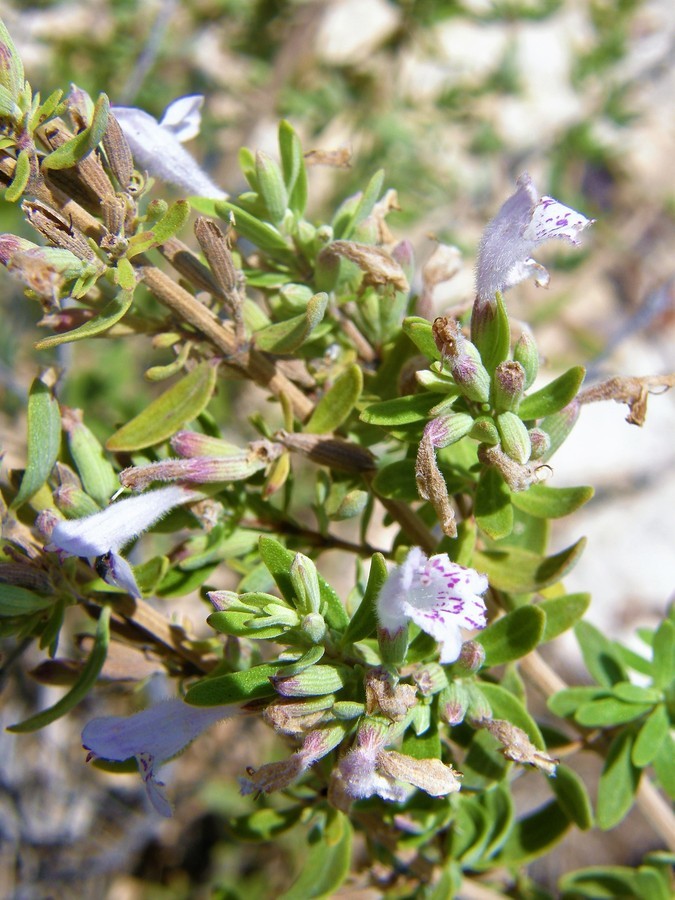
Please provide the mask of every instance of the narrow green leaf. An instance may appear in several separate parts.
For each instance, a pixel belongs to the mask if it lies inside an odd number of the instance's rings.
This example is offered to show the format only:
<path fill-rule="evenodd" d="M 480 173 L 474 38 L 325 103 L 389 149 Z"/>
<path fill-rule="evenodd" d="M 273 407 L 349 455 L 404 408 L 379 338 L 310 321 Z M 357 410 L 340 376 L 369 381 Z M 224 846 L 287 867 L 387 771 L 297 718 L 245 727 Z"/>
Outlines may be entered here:
<path fill-rule="evenodd" d="M 675 679 L 675 624 L 666 618 L 661 624 L 654 635 L 653 650 L 653 656 L 654 686 L 660 688 L 667 688 Z"/>
<path fill-rule="evenodd" d="M 581 725 L 588 727 L 612 727 L 635 720 L 651 710 L 652 704 L 625 703 L 612 697 L 608 697 L 590 701 L 580 706 L 575 713 L 575 720 Z"/>
<path fill-rule="evenodd" d="M 388 576 L 388 572 L 384 556 L 380 553 L 375 553 L 372 558 L 370 570 L 366 587 L 363 598 L 360 604 L 346 629 L 342 643 L 346 645 L 369 637 L 375 633 L 377 625 L 376 608 L 376 600 Z"/>
<path fill-rule="evenodd" d="M 345 815 L 338 814 L 341 827 L 337 839 L 329 841 L 327 835 L 315 828 L 310 834 L 310 851 L 304 862 L 300 875 L 289 889 L 278 900 L 314 900 L 331 897 L 343 883 L 349 873 L 351 859 L 352 837 L 352 827 Z"/>
<path fill-rule="evenodd" d="M 515 506 L 527 513 L 538 518 L 559 518 L 570 514 L 590 500 L 594 492 L 593 487 L 554 488 L 539 484 L 534 484 L 527 490 L 514 493 L 511 500 Z"/>
<path fill-rule="evenodd" d="M 336 217 L 334 224 L 334 234 L 336 239 L 346 240 L 351 237 L 357 225 L 370 215 L 381 193 L 384 180 L 384 170 L 378 170 L 372 177 L 352 211 L 346 215 Z"/>
<path fill-rule="evenodd" d="M 658 755 L 668 733 L 670 725 L 669 717 L 665 705 L 661 703 L 656 706 L 641 727 L 632 750 L 632 763 L 640 769 L 652 763 Z"/>
<path fill-rule="evenodd" d="M 255 332 L 254 339 L 256 346 L 260 350 L 277 354 L 291 354 L 303 345 L 324 317 L 328 304 L 328 295 L 324 292 L 315 294 L 309 301 L 306 310 L 303 314 L 266 326 Z"/>
<path fill-rule="evenodd" d="M 31 732 L 44 727 L 60 718 L 71 710 L 84 699 L 96 682 L 106 660 L 109 638 L 109 627 L 111 611 L 111 607 L 105 607 L 101 610 L 96 629 L 95 638 L 91 653 L 77 680 L 70 690 L 53 706 L 7 729 L 12 732 L 19 733 Z"/>
<path fill-rule="evenodd" d="M 514 548 L 505 551 L 499 550 L 476 551 L 474 555 L 473 567 L 487 575 L 490 582 L 493 586 L 510 593 L 526 593 L 538 590 L 560 580 L 574 565 L 585 547 L 585 539 L 580 539 L 577 543 L 552 556 L 543 557 Z"/>
<path fill-rule="evenodd" d="M 99 315 L 76 328 L 64 333 L 55 334 L 36 343 L 36 349 L 43 350 L 62 344 L 81 340 L 99 335 L 108 330 L 123 318 L 131 306 L 133 299 L 133 292 L 122 290 L 113 299 L 108 302 Z"/>
<path fill-rule="evenodd" d="M 662 702 L 663 697 L 663 692 L 656 688 L 639 685 L 631 682 L 620 682 L 612 688 L 611 694 L 620 700 L 628 703 L 651 704 Z"/>
<path fill-rule="evenodd" d="M 372 404 L 362 411 L 359 419 L 368 424 L 386 426 L 398 426 L 422 421 L 428 418 L 429 411 L 434 405 L 436 401 L 434 395 L 430 394 L 418 394 L 408 395 Z"/>
<path fill-rule="evenodd" d="M 662 742 L 657 754 L 651 763 L 661 786 L 672 800 L 675 800 L 675 766 L 673 766 L 673 759 L 675 759 L 675 741 L 669 733 Z"/>
<path fill-rule="evenodd" d="M 475 502 L 475 514 L 478 527 L 493 540 L 497 540 L 507 537 L 513 531 L 514 517 L 511 493 L 506 483 L 497 470 L 491 467 L 483 469 L 476 489 Z"/>
<path fill-rule="evenodd" d="M 22 60 L 4 23 L 0 17 L 0 82 L 12 98 L 16 100 L 24 87 L 24 70 Z"/>
<path fill-rule="evenodd" d="M 485 809 L 491 826 L 489 841 L 484 850 L 484 858 L 488 859 L 500 850 L 507 838 L 512 827 L 515 816 L 515 805 L 510 790 L 502 784 L 498 784 L 492 789 L 484 792 L 481 797 L 481 802 Z"/>
<path fill-rule="evenodd" d="M 486 654 L 485 666 L 490 667 L 500 665 L 523 657 L 537 647 L 545 628 L 546 618 L 540 608 L 533 606 L 522 606 L 508 613 L 495 621 L 473 639 L 482 645 Z"/>
<path fill-rule="evenodd" d="M 561 806 L 570 820 L 580 829 L 585 831 L 593 827 L 593 812 L 589 795 L 584 782 L 578 774 L 566 765 L 561 764 L 557 767 L 555 777 L 548 782 Z"/>
<path fill-rule="evenodd" d="M 6 188 L 4 196 L 8 202 L 16 202 L 24 193 L 30 177 L 30 156 L 26 150 L 21 150 L 16 160 L 15 170 L 13 179 L 10 185 Z"/>
<path fill-rule="evenodd" d="M 432 325 L 426 318 L 413 316 L 405 318 L 402 324 L 402 329 L 415 345 L 428 359 L 433 361 L 441 359 L 441 354 L 435 342 L 433 334 Z"/>
<path fill-rule="evenodd" d="M 625 900 L 648 897 L 652 900 L 657 900 L 658 895 L 638 893 L 637 874 L 635 869 L 625 866 L 608 866 L 598 867 L 588 867 L 563 875 L 558 884 L 563 896 L 575 898 L 588 898 L 588 900 L 616 900 L 620 898 Z"/>
<path fill-rule="evenodd" d="M 525 731 L 532 743 L 540 750 L 546 750 L 544 739 L 538 726 L 525 707 L 514 695 L 499 685 L 481 681 L 480 689 L 487 699 L 489 703 L 495 718 L 505 719 Z"/>
<path fill-rule="evenodd" d="M 598 684 L 608 687 L 622 681 L 630 681 L 616 650 L 614 644 L 589 622 L 581 621 L 575 627 L 575 634 L 579 643 L 586 668 Z"/>
<path fill-rule="evenodd" d="M 42 160 L 42 168 L 58 170 L 72 167 L 85 157 L 99 145 L 103 138 L 107 125 L 110 104 L 108 98 L 105 94 L 101 94 L 96 102 L 93 113 L 91 125 L 73 138 L 54 150 Z"/>
<path fill-rule="evenodd" d="M 196 418 L 204 410 L 212 395 L 216 380 L 216 368 L 211 362 L 205 361 L 194 368 L 191 372 L 156 399 L 142 412 L 112 435 L 105 444 L 110 451 L 131 451 L 151 446 L 167 439 L 189 421 Z"/>
<path fill-rule="evenodd" d="M 306 208 L 308 192 L 307 181 L 307 175 L 301 143 L 295 131 L 287 121 L 283 120 L 279 124 L 278 139 L 283 173 L 289 197 L 289 208 L 298 216 L 303 216 Z"/>
<path fill-rule="evenodd" d="M 290 575 L 290 569 L 296 554 L 286 548 L 273 538 L 261 537 L 259 544 L 259 551 L 262 560 L 275 581 L 282 595 L 290 603 L 294 605 L 297 599 Z M 321 612 L 329 626 L 341 630 L 347 627 L 349 621 L 345 608 L 332 587 L 318 574 L 319 587 L 321 599 Z"/>
<path fill-rule="evenodd" d="M 641 770 L 633 765 L 631 758 L 634 739 L 633 733 L 629 731 L 622 731 L 611 744 L 599 782 L 597 801 L 597 824 L 601 830 L 610 830 L 620 823 L 630 810 L 639 784 Z"/>
<path fill-rule="evenodd" d="M 0 617 L 15 616 L 24 616 L 53 606 L 56 600 L 52 597 L 46 597 L 35 594 L 31 591 L 21 587 L 9 584 L 0 584 Z"/>
<path fill-rule="evenodd" d="M 271 222 L 278 226 L 282 221 L 288 208 L 288 194 L 280 166 L 275 160 L 262 151 L 258 151 L 256 155 L 256 172 L 259 189 L 259 195 L 264 203 Z"/>
<path fill-rule="evenodd" d="M 50 388 L 38 378 L 33 381 L 29 395 L 28 404 L 27 465 L 21 483 L 20 489 L 11 506 L 14 510 L 31 498 L 46 482 L 58 457 L 61 434 L 61 423 L 59 405 Z"/>
<path fill-rule="evenodd" d="M 606 688 L 593 686 L 565 688 L 549 698 L 547 704 L 550 710 L 556 715 L 562 718 L 572 716 L 580 706 L 594 699 L 607 696 Z"/>
<path fill-rule="evenodd" d="M 278 662 L 259 665 L 245 671 L 205 678 L 192 685 L 188 690 L 185 696 L 185 701 L 191 705 L 200 706 L 210 706 L 249 701 L 255 699 L 274 696 L 276 693 L 269 679 L 283 671 L 283 664 Z"/>
<path fill-rule="evenodd" d="M 184 227 L 190 215 L 191 210 L 190 203 L 185 200 L 179 200 L 169 206 L 166 212 L 151 229 L 137 233 L 130 238 L 126 258 L 130 259 L 161 245 L 174 236 Z"/>
<path fill-rule="evenodd" d="M 228 819 L 227 826 L 233 838 L 237 841 L 272 841 L 298 823 L 303 813 L 304 809 L 301 804 L 284 810 L 268 809 L 257 809 L 253 813 Z"/>
<path fill-rule="evenodd" d="M 363 374 L 361 368 L 356 364 L 352 364 L 342 373 L 318 403 L 304 429 L 306 433 L 323 434 L 334 431 L 347 420 L 360 396 L 363 388 Z"/>
<path fill-rule="evenodd" d="M 557 800 L 552 802 L 518 821 L 503 847 L 495 862 L 508 866 L 523 864 L 548 852 L 550 848 L 562 839 L 569 827 L 571 821 Z"/>
<path fill-rule="evenodd" d="M 580 366 L 572 368 L 538 391 L 525 397 L 521 403 L 518 412 L 519 417 L 524 420 L 538 419 L 555 413 L 567 406 L 576 396 L 585 376 L 585 369 Z"/>
<path fill-rule="evenodd" d="M 577 593 L 544 600 L 537 605 L 546 615 L 546 624 L 541 642 L 545 643 L 552 640 L 572 627 L 581 619 L 590 604 L 591 595 L 586 593 Z"/>
<path fill-rule="evenodd" d="M 261 221 L 251 214 L 235 204 L 221 199 L 214 204 L 218 216 L 226 221 L 230 220 L 230 213 L 234 214 L 235 226 L 237 232 L 260 248 L 273 254 L 281 252 L 288 254 L 290 249 L 283 235 L 271 224 Z"/>

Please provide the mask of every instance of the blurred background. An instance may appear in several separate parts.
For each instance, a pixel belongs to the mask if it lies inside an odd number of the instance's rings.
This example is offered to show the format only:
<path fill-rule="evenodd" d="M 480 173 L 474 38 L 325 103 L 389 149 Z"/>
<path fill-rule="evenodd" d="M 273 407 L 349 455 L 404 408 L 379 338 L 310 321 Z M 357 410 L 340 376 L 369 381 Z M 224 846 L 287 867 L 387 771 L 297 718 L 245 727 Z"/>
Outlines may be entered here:
<path fill-rule="evenodd" d="M 590 382 L 612 374 L 653 375 L 673 370 L 675 317 L 675 8 L 670 0 L 265 0 L 95 0 L 3 3 L 0 12 L 24 61 L 27 79 L 44 96 L 73 82 L 95 96 L 104 90 L 116 105 L 139 106 L 159 118 L 170 100 L 189 93 L 205 94 L 201 135 L 188 146 L 220 186 L 233 195 L 246 187 L 236 157 L 242 145 L 275 153 L 277 120 L 288 117 L 308 150 L 351 150 L 351 167 L 310 169 L 310 217 L 322 217 L 382 167 L 401 207 L 387 219 L 397 238 L 412 240 L 420 269 L 439 241 L 456 245 L 463 252 L 463 270 L 435 294 L 435 312 L 472 299 L 473 264 L 482 229 L 513 189 L 516 175 L 529 170 L 538 189 L 598 220 L 577 250 L 553 242 L 538 256 L 553 276 L 547 292 L 525 283 L 506 296 L 512 316 L 530 321 L 546 363 L 544 380 L 573 363 L 588 365 Z M 0 735 L 0 886 L 0 894 L 30 900 L 43 897 L 272 898 L 288 886 L 300 862 L 293 844 L 235 844 L 227 818 L 251 808 L 252 799 L 238 797 L 234 774 L 259 761 L 272 735 L 256 725 L 220 725 L 165 772 L 178 802 L 176 818 L 165 823 L 147 812 L 137 777 L 106 777 L 85 767 L 78 739 L 82 722 L 102 711 L 103 699 L 34 736 Z M 594 593 L 589 619 L 622 639 L 662 614 L 673 589 L 675 406 L 671 396 L 651 399 L 645 428 L 625 424 L 626 409 L 613 403 L 588 407 L 554 463 L 554 485 L 592 483 L 596 499 L 554 534 L 554 550 L 587 533 L 590 545 L 566 586 Z M 155 389 L 141 378 L 154 352 L 139 342 L 108 342 L 69 349 L 63 400 L 86 409 L 88 425 L 103 439 L 150 400 Z M 26 393 L 38 367 L 55 359 L 33 351 L 40 311 L 2 271 L 0 275 L 0 425 L 7 466 L 22 464 Z M 611 847 L 563 845 L 558 863 L 540 863 L 539 877 L 553 879 L 556 868 L 642 853 L 641 823 L 630 817 Z M 19 690 L 4 690 L 3 723 L 15 722 L 59 695 L 24 678 Z M 31 236 L 14 206 L 1 205 L 0 230 Z M 554 650 L 565 675 L 574 679 L 575 646 L 562 640 Z M 340 896 L 378 896 L 353 885 Z"/>

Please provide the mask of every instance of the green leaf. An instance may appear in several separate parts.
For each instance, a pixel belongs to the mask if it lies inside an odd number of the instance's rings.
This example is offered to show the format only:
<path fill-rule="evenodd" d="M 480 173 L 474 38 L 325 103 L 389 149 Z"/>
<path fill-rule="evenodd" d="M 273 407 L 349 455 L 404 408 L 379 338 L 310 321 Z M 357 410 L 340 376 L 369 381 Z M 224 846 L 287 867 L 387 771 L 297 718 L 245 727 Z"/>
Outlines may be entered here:
<path fill-rule="evenodd" d="M 295 604 L 297 599 L 290 575 L 290 569 L 296 554 L 289 550 L 272 538 L 262 536 L 259 543 L 259 551 L 262 560 L 275 581 L 283 597 L 290 603 Z M 345 629 L 349 623 L 349 619 L 342 603 L 332 587 L 317 572 L 321 601 L 321 613 L 329 626 L 341 630 Z"/>
<path fill-rule="evenodd" d="M 272 841 L 287 831 L 299 822 L 303 813 L 303 805 L 298 805 L 284 810 L 268 809 L 258 809 L 250 814 L 228 819 L 227 826 L 233 838 L 237 841 Z"/>
<path fill-rule="evenodd" d="M 570 825 L 570 819 L 558 801 L 553 801 L 533 813 L 516 822 L 514 828 L 495 862 L 508 866 L 523 864 L 545 854 L 564 836 Z"/>
<path fill-rule="evenodd" d="M 352 364 L 341 374 L 319 402 L 304 429 L 305 433 L 324 434 L 334 431 L 344 423 L 351 413 L 361 394 L 363 387 L 363 374 L 361 368 L 356 364 Z"/>
<path fill-rule="evenodd" d="M 109 638 L 109 627 L 111 611 L 111 607 L 104 607 L 100 613 L 96 630 L 94 644 L 90 655 L 77 680 L 70 690 L 53 706 L 7 729 L 12 732 L 23 733 L 35 731 L 55 721 L 70 711 L 86 697 L 90 690 L 94 686 L 106 660 Z"/>
<path fill-rule="evenodd" d="M 612 829 L 622 821 L 631 808 L 639 783 L 641 770 L 633 765 L 631 758 L 635 734 L 629 731 L 622 731 L 611 744 L 599 782 L 597 801 L 597 825 L 602 830 Z"/>
<path fill-rule="evenodd" d="M 541 643 L 545 643 L 552 640 L 572 627 L 581 619 L 590 604 L 591 595 L 586 593 L 578 593 L 544 600 L 536 605 L 546 614 L 546 624 Z"/>
<path fill-rule="evenodd" d="M 356 226 L 369 216 L 379 198 L 384 181 L 384 170 L 378 170 L 372 177 L 352 212 L 344 216 L 337 216 L 334 225 L 334 234 L 336 239 L 349 239 L 353 233 Z"/>
<path fill-rule="evenodd" d="M 513 824 L 515 813 L 515 805 L 510 790 L 502 784 L 497 784 L 491 789 L 486 791 L 481 795 L 480 800 L 486 811 L 491 828 L 489 841 L 484 850 L 484 859 L 488 859 L 500 850 L 507 838 Z"/>
<path fill-rule="evenodd" d="M 11 184 L 6 188 L 4 196 L 6 201 L 11 202 L 16 202 L 23 194 L 29 181 L 31 168 L 30 165 L 30 154 L 25 150 L 21 150 L 16 160 L 16 164 L 13 178 Z"/>
<path fill-rule="evenodd" d="M 666 618 L 661 624 L 654 635 L 653 648 L 653 667 L 654 675 L 653 682 L 655 687 L 667 689 L 675 678 L 675 624 Z"/>
<path fill-rule="evenodd" d="M 570 820 L 580 829 L 585 831 L 593 827 L 593 812 L 589 795 L 584 782 L 578 774 L 564 764 L 559 764 L 554 778 L 549 779 L 549 783 L 560 805 Z"/>
<path fill-rule="evenodd" d="M 288 194 L 280 166 L 275 160 L 262 151 L 258 151 L 256 155 L 256 173 L 258 185 L 259 195 L 265 205 L 270 221 L 277 225 L 281 223 L 288 208 Z"/>
<path fill-rule="evenodd" d="M 538 518 L 559 518 L 570 514 L 590 500 L 594 492 L 593 487 L 554 488 L 539 484 L 533 484 L 528 490 L 514 493 L 511 500 L 515 506 L 527 513 Z"/>
<path fill-rule="evenodd" d="M 580 706 L 594 699 L 607 696 L 606 688 L 594 686 L 584 686 L 564 689 L 559 691 L 548 699 L 547 704 L 550 710 L 556 715 L 562 718 L 572 716 Z"/>
<path fill-rule="evenodd" d="M 670 723 L 668 714 L 665 705 L 661 703 L 656 706 L 644 722 L 636 738 L 632 751 L 632 763 L 639 768 L 643 768 L 651 763 L 657 757 L 669 731 Z"/>
<path fill-rule="evenodd" d="M 395 426 L 419 422 L 427 419 L 429 411 L 435 404 L 435 398 L 433 394 L 412 394 L 372 404 L 362 411 L 360 418 L 363 422 L 374 425 Z"/>
<path fill-rule="evenodd" d="M 94 107 L 91 125 L 73 138 L 54 150 L 42 160 L 42 169 L 48 169 L 59 170 L 72 167 L 85 157 L 99 145 L 103 138 L 107 125 L 110 105 L 108 97 L 101 93 Z"/>
<path fill-rule="evenodd" d="M 419 499 L 415 475 L 415 462 L 411 459 L 404 459 L 385 466 L 379 470 L 373 481 L 373 488 L 379 496 L 409 502 Z"/>
<path fill-rule="evenodd" d="M 0 19 L 0 82 L 12 98 L 16 100 L 24 87 L 24 70 L 22 60 L 2 19 Z"/>
<path fill-rule="evenodd" d="M 596 628 L 588 622 L 582 621 L 575 626 L 575 634 L 579 643 L 586 667 L 597 683 L 609 687 L 621 681 L 630 681 L 612 641 L 607 638 Z"/>
<path fill-rule="evenodd" d="M 339 825 L 337 838 L 330 840 L 327 834 L 323 833 L 317 828 L 313 829 L 309 836 L 310 850 L 304 861 L 300 875 L 289 889 L 279 897 L 279 900 L 314 900 L 331 897 L 342 884 L 349 874 L 351 859 L 352 837 L 352 827 L 345 815 L 336 814 Z"/>
<path fill-rule="evenodd" d="M 514 517 L 513 508 L 511 504 L 511 493 L 507 485 L 497 470 L 489 467 L 482 470 L 476 490 L 475 501 L 475 514 L 478 527 L 493 540 L 497 540 L 507 537 L 513 531 Z"/>
<path fill-rule="evenodd" d="M 55 601 L 54 597 L 48 597 L 40 596 L 24 588 L 9 584 L 0 584 L 0 617 L 17 616 L 24 616 L 54 606 Z"/>
<path fill-rule="evenodd" d="M 670 734 L 667 734 L 661 745 L 657 754 L 652 762 L 653 767 L 661 786 L 667 793 L 671 799 L 675 800 L 675 766 L 673 766 L 673 759 L 675 759 L 675 741 Z"/>
<path fill-rule="evenodd" d="M 538 391 L 525 397 L 519 406 L 518 415 L 523 420 L 539 419 L 557 412 L 570 403 L 576 396 L 585 376 L 585 369 L 580 366 L 572 368 Z"/>
<path fill-rule="evenodd" d="M 235 204 L 224 200 L 219 200 L 214 204 L 217 215 L 225 221 L 230 221 L 230 212 L 234 215 L 234 224 L 237 232 L 260 248 L 274 255 L 281 253 L 288 256 L 291 250 L 284 237 L 273 225 L 261 221 L 251 214 Z"/>
<path fill-rule="evenodd" d="M 323 319 L 328 305 L 328 295 L 322 292 L 316 294 L 309 300 L 306 311 L 300 315 L 292 317 L 284 321 L 269 325 L 255 332 L 254 339 L 257 349 L 277 354 L 291 354 L 304 344 L 315 329 Z"/>
<path fill-rule="evenodd" d="M 546 618 L 540 608 L 533 606 L 522 606 L 508 613 L 495 621 L 473 639 L 482 645 L 486 654 L 485 666 L 490 667 L 500 665 L 523 657 L 537 647 L 545 628 Z"/>
<path fill-rule="evenodd" d="M 96 336 L 108 330 L 123 318 L 131 306 L 133 299 L 133 292 L 123 290 L 105 305 L 99 315 L 76 328 L 64 333 L 55 334 L 36 343 L 35 347 L 39 350 L 47 349 L 61 344 L 68 343 Z"/>
<path fill-rule="evenodd" d="M 289 208 L 298 216 L 304 215 L 308 197 L 307 175 L 301 143 L 295 131 L 288 121 L 282 120 L 279 125 L 278 138 L 282 169 L 289 198 Z"/>
<path fill-rule="evenodd" d="M 600 867 L 587 867 L 562 876 L 559 883 L 559 887 L 565 897 L 575 898 L 588 898 L 588 900 L 616 900 L 620 898 L 624 900 L 634 900 L 648 897 L 652 900 L 657 900 L 658 895 L 638 893 L 637 874 L 636 870 L 629 867 L 608 865 Z"/>
<path fill-rule="evenodd" d="M 166 212 L 152 228 L 146 231 L 139 232 L 130 238 L 126 258 L 130 259 L 161 245 L 174 236 L 184 227 L 190 215 L 191 209 L 189 202 L 185 200 L 179 200 L 169 206 Z"/>
<path fill-rule="evenodd" d="M 189 421 L 196 418 L 204 410 L 212 395 L 216 381 L 216 367 L 208 360 L 198 365 L 186 376 L 149 404 L 147 408 L 111 436 L 106 443 L 107 450 L 116 451 L 132 451 L 155 445 L 167 439 Z"/>
<path fill-rule="evenodd" d="M 211 706 L 250 701 L 256 699 L 275 696 L 276 693 L 269 678 L 283 673 L 284 664 L 280 662 L 259 665 L 245 671 L 204 678 L 191 686 L 188 690 L 184 698 L 187 703 L 197 706 Z"/>
<path fill-rule="evenodd" d="M 376 600 L 388 576 L 388 571 L 384 556 L 380 553 L 375 553 L 372 558 L 368 579 L 363 598 L 360 604 L 346 629 L 342 642 L 343 646 L 369 637 L 375 633 L 377 627 L 376 606 Z"/>
<path fill-rule="evenodd" d="M 61 423 L 59 405 L 50 388 L 38 378 L 33 381 L 29 394 L 28 405 L 27 464 L 18 493 L 11 506 L 14 510 L 31 498 L 46 482 L 58 457 L 61 434 Z"/>
<path fill-rule="evenodd" d="M 588 702 L 580 706 L 575 713 L 575 720 L 581 725 L 588 727 L 611 727 L 633 721 L 651 710 L 652 704 L 625 703 L 612 697 L 606 697 Z"/>
<path fill-rule="evenodd" d="M 525 707 L 514 695 L 499 685 L 481 681 L 480 688 L 489 703 L 495 718 L 505 719 L 525 731 L 532 743 L 540 750 L 546 750 L 544 739 L 538 726 Z"/>
<path fill-rule="evenodd" d="M 424 356 L 433 361 L 441 359 L 441 354 L 435 342 L 433 334 L 432 325 L 426 318 L 412 316 L 405 319 L 402 324 L 402 329 Z"/>
<path fill-rule="evenodd" d="M 648 704 L 652 705 L 659 702 L 663 699 L 663 692 L 655 688 L 643 686 L 629 682 L 620 682 L 613 687 L 611 692 L 613 696 L 625 702 L 630 703 Z"/>
<path fill-rule="evenodd" d="M 526 593 L 539 590 L 560 580 L 574 565 L 581 554 L 585 545 L 585 539 L 580 539 L 577 543 L 552 556 L 544 557 L 514 548 L 505 551 L 495 550 L 475 551 L 473 565 L 476 570 L 486 573 L 491 584 L 498 589 L 511 593 Z"/>

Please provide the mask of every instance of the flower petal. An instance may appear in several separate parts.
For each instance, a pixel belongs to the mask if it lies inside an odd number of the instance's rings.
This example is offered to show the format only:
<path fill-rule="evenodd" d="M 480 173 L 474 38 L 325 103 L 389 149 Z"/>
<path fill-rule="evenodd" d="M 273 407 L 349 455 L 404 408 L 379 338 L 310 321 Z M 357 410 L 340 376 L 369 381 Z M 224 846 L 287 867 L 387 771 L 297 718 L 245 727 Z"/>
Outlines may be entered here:
<path fill-rule="evenodd" d="M 170 103 L 166 108 L 158 125 L 172 134 L 176 139 L 182 143 L 189 141 L 198 135 L 201 127 L 201 109 L 204 103 L 204 95 L 194 94 L 178 98 Z"/>
<path fill-rule="evenodd" d="M 538 244 L 555 237 L 565 238 L 574 245 L 580 244 L 577 236 L 580 232 L 590 225 L 593 221 L 549 196 L 543 196 L 536 205 L 533 211 L 531 220 L 523 233 L 524 240 L 530 240 Z"/>

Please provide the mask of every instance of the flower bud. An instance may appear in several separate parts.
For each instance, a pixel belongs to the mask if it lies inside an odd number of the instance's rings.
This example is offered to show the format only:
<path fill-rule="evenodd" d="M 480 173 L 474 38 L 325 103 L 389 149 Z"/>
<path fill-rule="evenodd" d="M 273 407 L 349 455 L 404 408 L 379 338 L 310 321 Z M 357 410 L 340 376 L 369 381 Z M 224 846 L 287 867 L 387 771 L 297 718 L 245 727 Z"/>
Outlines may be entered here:
<path fill-rule="evenodd" d="M 377 635 L 380 654 L 381 659 L 384 665 L 393 666 L 397 666 L 403 663 L 405 659 L 408 646 L 408 627 L 405 625 L 392 633 L 385 628 L 378 628 Z"/>
<path fill-rule="evenodd" d="M 307 698 L 300 701 L 287 701 L 283 700 L 275 701 L 268 705 L 263 712 L 263 719 L 278 732 L 290 735 L 301 734 L 313 728 L 325 719 L 334 702 L 332 694 L 323 697 L 313 698 Z"/>
<path fill-rule="evenodd" d="M 529 331 L 523 331 L 514 347 L 513 355 L 514 361 L 518 362 L 523 368 L 525 375 L 524 389 L 526 390 L 532 385 L 536 378 L 539 366 L 539 353 L 534 339 L 532 335 Z"/>
<path fill-rule="evenodd" d="M 62 424 L 67 436 L 69 449 L 76 466 L 85 490 L 100 506 L 107 505 L 111 497 L 119 487 L 119 481 L 111 464 L 106 458 L 102 447 L 90 429 L 83 423 L 81 411 L 62 406 Z"/>
<path fill-rule="evenodd" d="M 290 576 L 297 598 L 296 606 L 299 612 L 306 616 L 319 613 L 321 602 L 319 582 L 316 567 L 312 561 L 301 553 L 296 553 L 290 569 Z"/>
<path fill-rule="evenodd" d="M 412 283 L 415 270 L 415 262 L 414 249 L 412 243 L 408 240 L 403 240 L 395 245 L 391 253 L 392 257 L 399 265 L 403 271 L 409 283 Z"/>
<path fill-rule="evenodd" d="M 80 488 L 72 484 L 65 484 L 54 490 L 54 499 L 58 508 L 70 519 L 77 519 L 100 512 L 100 508 L 96 502 L 86 493 Z"/>
<path fill-rule="evenodd" d="M 460 655 L 457 661 L 457 666 L 467 673 L 475 673 L 483 666 L 486 656 L 484 647 L 476 641 L 471 640 L 463 643 Z"/>
<path fill-rule="evenodd" d="M 470 700 L 470 695 L 463 683 L 457 681 L 453 681 L 441 692 L 439 700 L 439 715 L 444 722 L 450 725 L 456 725 L 461 723 L 464 719 L 468 709 Z"/>
<path fill-rule="evenodd" d="M 183 430 L 177 432 L 170 440 L 172 448 L 182 457 L 227 457 L 241 452 L 239 447 L 221 439 L 196 432 Z"/>
<path fill-rule="evenodd" d="M 324 695 L 338 691 L 345 685 L 345 677 L 337 668 L 327 665 L 314 665 L 292 676 L 275 675 L 270 679 L 274 688 L 280 696 L 291 697 L 300 697 Z"/>
<path fill-rule="evenodd" d="M 525 380 L 525 371 L 521 364 L 515 361 L 505 361 L 497 364 L 494 375 L 494 406 L 498 412 L 507 411 L 516 412 L 520 404 L 523 395 Z"/>
<path fill-rule="evenodd" d="M 301 623 L 301 629 L 309 636 L 313 643 L 318 644 L 322 641 L 326 634 L 326 624 L 324 618 L 318 613 L 312 613 L 304 617 Z"/>
<path fill-rule="evenodd" d="M 548 452 L 551 446 L 551 441 L 549 436 L 546 432 L 539 428 L 533 428 L 528 431 L 532 448 L 531 455 L 531 459 L 535 460 L 544 457 Z"/>
<path fill-rule="evenodd" d="M 452 360 L 450 366 L 453 378 L 463 396 L 470 400 L 480 403 L 488 403 L 490 396 L 490 376 L 482 364 L 474 359 L 467 353 Z"/>
<path fill-rule="evenodd" d="M 448 681 L 447 676 L 443 667 L 437 663 L 428 663 L 413 673 L 413 679 L 420 693 L 424 696 L 431 696 L 445 689 L 448 685 Z"/>
<path fill-rule="evenodd" d="M 531 454 L 530 437 L 522 420 L 514 412 L 504 412 L 497 416 L 497 426 L 500 436 L 503 449 L 510 458 L 523 465 L 528 462 Z"/>
<path fill-rule="evenodd" d="M 336 701 L 330 710 L 335 718 L 346 721 L 356 719 L 365 714 L 365 708 L 363 704 L 355 701 Z"/>
<path fill-rule="evenodd" d="M 433 446 L 439 449 L 450 445 L 460 440 L 470 432 L 474 423 L 473 417 L 466 413 L 454 412 L 440 418 L 433 420 L 435 427 L 432 438 Z"/>
<path fill-rule="evenodd" d="M 493 446 L 499 443 L 499 432 L 492 418 L 488 416 L 480 416 L 474 420 L 470 433 L 470 437 L 482 443 Z"/>
<path fill-rule="evenodd" d="M 467 716 L 472 723 L 481 724 L 492 719 L 492 710 L 488 700 L 484 694 L 477 686 L 474 682 L 465 682 L 465 689 L 468 693 L 468 701 Z"/>

